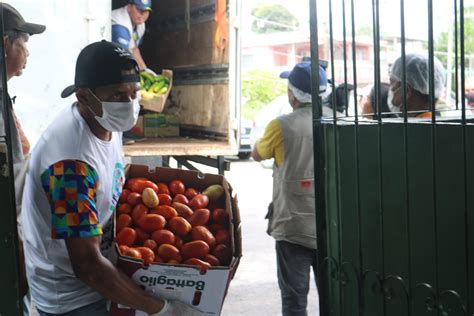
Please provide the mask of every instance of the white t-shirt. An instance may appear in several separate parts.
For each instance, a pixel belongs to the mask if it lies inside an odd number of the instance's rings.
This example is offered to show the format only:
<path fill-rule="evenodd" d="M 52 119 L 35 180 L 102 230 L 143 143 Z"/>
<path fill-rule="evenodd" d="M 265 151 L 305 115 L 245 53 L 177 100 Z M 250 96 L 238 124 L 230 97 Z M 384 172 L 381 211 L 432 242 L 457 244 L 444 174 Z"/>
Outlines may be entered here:
<path fill-rule="evenodd" d="M 113 10 L 111 14 L 112 22 L 112 41 L 118 44 L 124 48 L 130 50 L 137 47 L 141 44 L 145 31 L 145 24 L 143 23 L 138 25 L 134 28 L 126 6 Z"/>
<path fill-rule="evenodd" d="M 24 233 L 25 262 L 31 295 L 38 308 L 45 312 L 57 314 L 64 313 L 95 302 L 103 298 L 100 294 L 75 277 L 69 257 L 65 241 L 67 237 L 79 238 L 102 235 L 101 251 L 106 258 L 112 244 L 111 227 L 113 213 L 124 183 L 124 175 L 121 133 L 113 133 L 110 141 L 100 140 L 94 135 L 78 111 L 77 105 L 75 104 L 63 110 L 44 133 L 33 150 L 27 175 L 23 200 L 21 217 Z"/>

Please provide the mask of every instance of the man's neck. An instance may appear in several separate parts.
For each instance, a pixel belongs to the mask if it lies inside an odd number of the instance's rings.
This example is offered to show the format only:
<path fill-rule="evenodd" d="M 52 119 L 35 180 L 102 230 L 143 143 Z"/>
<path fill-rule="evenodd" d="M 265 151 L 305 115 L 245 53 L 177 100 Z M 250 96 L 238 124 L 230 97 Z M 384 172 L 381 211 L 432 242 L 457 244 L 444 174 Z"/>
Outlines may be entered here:
<path fill-rule="evenodd" d="M 112 136 L 111 132 L 106 130 L 99 124 L 95 118 L 95 116 L 89 106 L 82 104 L 78 102 L 77 104 L 78 108 L 78 110 L 80 114 L 86 122 L 93 134 L 98 138 L 105 141 L 110 141 Z"/>

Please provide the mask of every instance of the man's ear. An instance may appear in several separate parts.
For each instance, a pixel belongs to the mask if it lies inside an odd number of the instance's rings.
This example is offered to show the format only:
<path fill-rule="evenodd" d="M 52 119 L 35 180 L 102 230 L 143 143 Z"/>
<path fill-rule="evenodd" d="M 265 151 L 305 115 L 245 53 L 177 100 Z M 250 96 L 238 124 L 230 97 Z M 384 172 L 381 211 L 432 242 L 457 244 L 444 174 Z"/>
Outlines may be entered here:
<path fill-rule="evenodd" d="M 7 37 L 9 36 L 5 36 L 3 37 L 3 41 L 5 52 L 6 55 L 7 53 L 8 49 L 9 50 L 11 46 L 11 42 L 9 38 Z"/>
<path fill-rule="evenodd" d="M 90 95 L 87 89 L 78 88 L 75 94 L 77 98 L 80 103 L 85 105 L 90 106 Z"/>

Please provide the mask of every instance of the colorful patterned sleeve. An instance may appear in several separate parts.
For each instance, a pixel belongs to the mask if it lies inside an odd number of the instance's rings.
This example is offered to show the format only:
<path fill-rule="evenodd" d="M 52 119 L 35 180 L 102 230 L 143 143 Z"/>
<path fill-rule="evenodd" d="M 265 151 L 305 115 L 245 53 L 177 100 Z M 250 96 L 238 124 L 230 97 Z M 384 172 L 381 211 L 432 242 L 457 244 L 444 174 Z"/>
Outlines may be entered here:
<path fill-rule="evenodd" d="M 75 160 L 65 160 L 54 163 L 41 174 L 41 179 L 42 185 L 50 203 L 52 215 L 51 229 L 51 235 L 53 239 L 76 238 L 98 236 L 102 235 L 102 228 L 99 222 L 96 204 L 96 194 L 99 182 L 97 173 L 91 166 L 84 162 Z"/>

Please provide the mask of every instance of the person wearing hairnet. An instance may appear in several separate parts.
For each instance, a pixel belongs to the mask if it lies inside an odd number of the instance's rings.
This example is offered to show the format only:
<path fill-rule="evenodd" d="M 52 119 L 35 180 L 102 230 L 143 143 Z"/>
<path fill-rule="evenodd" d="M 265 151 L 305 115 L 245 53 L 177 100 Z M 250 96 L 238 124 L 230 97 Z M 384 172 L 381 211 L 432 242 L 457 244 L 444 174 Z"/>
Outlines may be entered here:
<path fill-rule="evenodd" d="M 409 117 L 430 118 L 432 114 L 430 111 L 429 63 L 429 59 L 423 55 L 415 54 L 407 54 L 405 57 L 406 81 L 406 98 L 407 114 Z M 403 66 L 402 59 L 400 56 L 392 66 L 390 73 L 390 88 L 388 92 L 388 96 L 387 101 L 390 111 L 402 117 L 403 109 L 403 94 L 402 90 Z M 435 102 L 444 94 L 445 75 L 445 71 L 440 61 L 434 56 L 434 63 L 433 74 L 434 80 L 433 93 L 435 98 Z"/>

